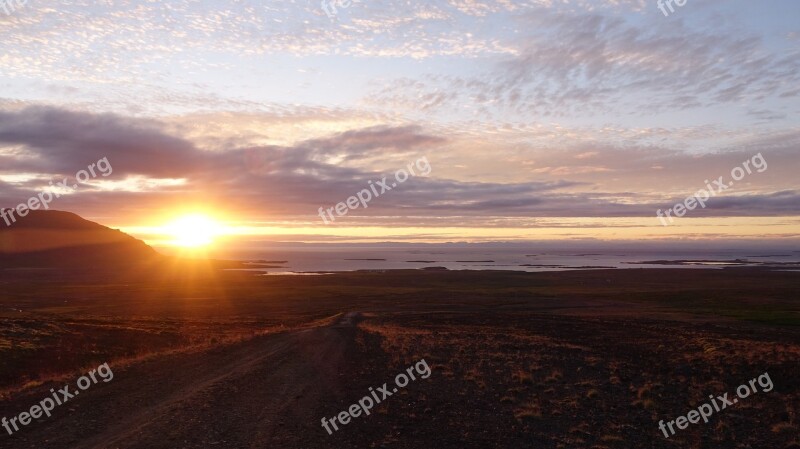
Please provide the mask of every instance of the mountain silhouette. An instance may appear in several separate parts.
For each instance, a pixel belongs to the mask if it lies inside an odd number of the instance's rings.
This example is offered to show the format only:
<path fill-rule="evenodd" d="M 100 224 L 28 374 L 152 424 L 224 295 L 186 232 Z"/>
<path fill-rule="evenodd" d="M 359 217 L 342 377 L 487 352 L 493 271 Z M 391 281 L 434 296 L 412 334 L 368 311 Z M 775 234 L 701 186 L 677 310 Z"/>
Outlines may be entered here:
<path fill-rule="evenodd" d="M 7 226 L 5 221 L 0 220 L 0 268 L 77 268 L 108 267 L 155 262 L 162 258 L 157 252 L 142 241 L 134 238 L 120 231 L 86 220 L 75 214 L 61 211 L 31 211 L 24 217 L 16 216 L 16 221 Z"/>

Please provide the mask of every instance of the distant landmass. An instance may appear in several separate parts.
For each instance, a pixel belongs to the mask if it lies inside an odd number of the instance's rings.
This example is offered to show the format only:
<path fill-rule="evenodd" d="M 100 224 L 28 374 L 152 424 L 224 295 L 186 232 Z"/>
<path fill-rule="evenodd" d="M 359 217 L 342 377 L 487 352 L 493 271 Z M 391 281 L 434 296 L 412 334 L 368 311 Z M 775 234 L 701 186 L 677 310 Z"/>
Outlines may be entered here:
<path fill-rule="evenodd" d="M 8 226 L 0 220 L 0 268 L 75 268 L 105 267 L 157 262 L 163 259 L 161 255 L 142 241 L 122 232 L 84 219 L 73 213 L 58 211 L 30 211 L 26 217 L 17 217 L 17 221 Z"/>

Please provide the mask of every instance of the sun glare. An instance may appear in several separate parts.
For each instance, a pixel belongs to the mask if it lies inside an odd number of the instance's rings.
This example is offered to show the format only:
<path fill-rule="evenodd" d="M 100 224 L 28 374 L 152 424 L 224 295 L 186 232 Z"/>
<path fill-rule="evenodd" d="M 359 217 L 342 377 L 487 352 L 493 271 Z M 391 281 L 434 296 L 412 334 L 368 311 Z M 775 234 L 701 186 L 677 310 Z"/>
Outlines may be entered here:
<path fill-rule="evenodd" d="M 209 245 L 213 242 L 215 237 L 221 234 L 221 226 L 214 220 L 204 215 L 195 214 L 181 217 L 171 222 L 164 226 L 165 233 L 174 238 L 171 242 L 173 245 L 192 248 L 200 247 Z"/>

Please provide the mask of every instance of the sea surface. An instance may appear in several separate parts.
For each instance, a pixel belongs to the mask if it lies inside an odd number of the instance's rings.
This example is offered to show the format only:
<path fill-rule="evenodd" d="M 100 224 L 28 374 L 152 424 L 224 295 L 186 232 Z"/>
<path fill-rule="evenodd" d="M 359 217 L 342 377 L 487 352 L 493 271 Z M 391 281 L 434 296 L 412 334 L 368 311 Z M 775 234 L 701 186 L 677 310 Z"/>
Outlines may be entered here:
<path fill-rule="evenodd" d="M 272 274 L 315 274 L 342 271 L 369 270 L 426 269 L 441 267 L 451 270 L 482 270 L 555 271 L 583 269 L 679 268 L 691 269 L 718 269 L 735 266 L 765 266 L 774 269 L 800 271 L 800 251 L 795 249 L 781 250 L 726 249 L 678 250 L 629 249 L 621 250 L 596 249 L 587 251 L 544 249 L 526 245 L 415 245 L 411 244 L 333 245 L 294 244 L 260 249 L 248 249 L 230 250 L 213 257 L 245 261 L 252 264 L 251 270 Z"/>

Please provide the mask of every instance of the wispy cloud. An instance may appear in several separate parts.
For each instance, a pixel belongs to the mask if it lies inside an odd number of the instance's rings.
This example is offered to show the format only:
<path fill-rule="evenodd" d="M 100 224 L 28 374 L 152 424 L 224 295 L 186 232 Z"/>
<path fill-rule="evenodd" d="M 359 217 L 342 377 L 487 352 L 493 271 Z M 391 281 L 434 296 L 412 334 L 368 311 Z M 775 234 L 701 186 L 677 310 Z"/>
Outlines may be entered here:
<path fill-rule="evenodd" d="M 0 39 L 4 41 L 0 78 L 0 201 L 14 205 L 54 177 L 71 175 L 87 163 L 107 156 L 114 165 L 114 178 L 91 184 L 59 204 L 79 212 L 118 210 L 119 217 L 143 217 L 147 211 L 182 203 L 205 204 L 229 210 L 252 221 L 284 220 L 298 225 L 313 217 L 319 205 L 335 202 L 414 157 L 425 155 L 434 167 L 431 177 L 409 180 L 401 191 L 347 217 L 360 225 L 450 226 L 526 225 L 541 217 L 645 217 L 683 197 L 760 151 L 770 163 L 769 176 L 751 177 L 695 216 L 790 217 L 798 213 L 797 156 L 800 143 L 800 57 L 797 1 L 781 0 L 765 2 L 694 0 L 667 19 L 645 0 L 439 0 L 432 2 L 361 2 L 329 19 L 317 2 L 212 0 L 163 2 L 127 1 L 33 3 L 11 16 L 1 16 Z M 756 7 L 760 20 L 750 20 Z"/>

